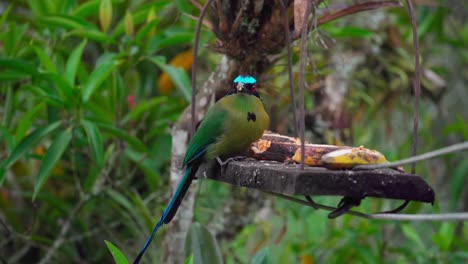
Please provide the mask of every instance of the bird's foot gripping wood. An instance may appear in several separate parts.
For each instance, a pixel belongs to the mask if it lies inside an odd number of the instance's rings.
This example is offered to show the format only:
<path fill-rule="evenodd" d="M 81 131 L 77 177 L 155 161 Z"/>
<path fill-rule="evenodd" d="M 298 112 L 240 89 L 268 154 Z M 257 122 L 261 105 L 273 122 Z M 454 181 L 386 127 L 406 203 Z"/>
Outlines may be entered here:
<path fill-rule="evenodd" d="M 360 205 L 361 201 L 364 197 L 360 198 L 350 197 L 346 196 L 342 198 L 342 199 L 339 203 L 336 209 L 329 214 L 328 217 L 329 219 L 333 219 L 342 215 L 346 213 L 353 207 L 358 206 Z"/>
<path fill-rule="evenodd" d="M 220 157 L 216 157 L 216 160 L 221 167 L 223 167 L 229 163 L 230 162 L 235 161 L 239 161 L 244 160 L 247 158 L 244 156 L 234 156 L 236 157 L 231 157 L 227 159 L 224 161 L 222 161 Z"/>

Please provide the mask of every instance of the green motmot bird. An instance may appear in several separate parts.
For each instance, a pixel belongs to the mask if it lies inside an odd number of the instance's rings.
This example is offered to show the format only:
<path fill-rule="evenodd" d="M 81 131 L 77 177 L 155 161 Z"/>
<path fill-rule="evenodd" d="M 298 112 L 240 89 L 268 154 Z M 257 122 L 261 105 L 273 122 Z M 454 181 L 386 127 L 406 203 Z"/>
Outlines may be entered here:
<path fill-rule="evenodd" d="M 168 224 L 173 218 L 182 200 L 195 176 L 199 166 L 205 161 L 216 159 L 220 162 L 219 157 L 226 158 L 245 151 L 251 143 L 259 139 L 269 124 L 269 117 L 265 110 L 263 103 L 256 89 L 256 80 L 252 76 L 244 75 L 240 75 L 234 81 L 231 90 L 221 99 L 209 109 L 192 138 L 188 146 L 183 162 L 185 171 L 177 188 L 162 216 L 155 226 L 150 236 L 144 245 L 134 262 L 139 263 L 146 250 L 153 239 L 156 232 L 163 224 Z"/>

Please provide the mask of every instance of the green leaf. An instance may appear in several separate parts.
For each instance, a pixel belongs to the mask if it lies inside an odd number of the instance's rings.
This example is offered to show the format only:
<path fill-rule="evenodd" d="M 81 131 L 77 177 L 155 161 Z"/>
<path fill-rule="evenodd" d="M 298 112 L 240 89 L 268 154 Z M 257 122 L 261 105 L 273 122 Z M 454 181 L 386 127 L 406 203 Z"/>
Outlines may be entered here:
<path fill-rule="evenodd" d="M 86 120 L 81 120 L 81 124 L 86 132 L 92 155 L 97 167 L 101 168 L 103 164 L 104 158 L 103 144 L 101 134 L 98 128 L 93 122 Z"/>
<path fill-rule="evenodd" d="M 338 27 L 331 24 L 327 24 L 323 26 L 324 30 L 332 37 L 336 37 L 336 38 L 340 37 L 349 38 L 369 38 L 371 37 L 376 33 L 372 31 L 365 28 L 356 27 L 350 26 L 346 26 Z"/>
<path fill-rule="evenodd" d="M 268 247 L 264 247 L 259 251 L 257 252 L 251 260 L 250 263 L 253 264 L 268 264 Z"/>
<path fill-rule="evenodd" d="M 185 262 L 184 260 L 184 264 L 193 264 L 193 255 L 191 254 L 190 256 L 186 257 Z"/>
<path fill-rule="evenodd" d="M 138 168 L 142 170 L 145 177 L 146 182 L 150 191 L 156 190 L 158 181 L 161 177 L 160 173 L 159 175 L 160 170 L 158 167 L 157 162 L 151 158 L 150 159 L 146 153 L 141 153 L 134 151 L 131 149 L 127 149 L 126 153 L 125 153 L 128 158 L 134 162 L 138 167 Z"/>
<path fill-rule="evenodd" d="M 45 80 L 47 80 L 53 83 L 60 97 L 63 101 L 68 103 L 73 100 L 75 99 L 72 93 L 72 88 L 66 80 L 60 75 L 56 73 L 43 73 L 45 74 L 40 74 L 39 77 Z"/>
<path fill-rule="evenodd" d="M 114 259 L 115 263 L 120 264 L 127 264 L 129 263 L 125 256 L 124 255 L 115 245 L 110 242 L 106 240 L 105 241 L 105 242 Z"/>
<path fill-rule="evenodd" d="M 44 2 L 41 1 L 31 0 L 26 1 L 28 2 L 29 7 L 32 12 L 34 16 L 39 16 L 44 15 L 42 14 L 46 12 L 45 11 Z"/>
<path fill-rule="evenodd" d="M 34 201 L 39 191 L 43 185 L 46 181 L 57 162 L 60 159 L 68 145 L 72 137 L 72 130 L 73 129 L 69 128 L 62 131 L 53 139 L 52 143 L 46 152 L 42 160 L 41 165 L 38 172 L 34 189 L 33 200 Z"/>
<path fill-rule="evenodd" d="M 44 47 L 42 47 L 34 46 L 33 48 L 36 54 L 40 60 L 42 65 L 43 65 L 45 70 L 49 72 L 56 73 L 57 73 L 57 69 L 54 63 L 51 59 L 49 54 L 46 54 Z"/>
<path fill-rule="evenodd" d="M 90 16 L 94 15 L 98 13 L 99 9 L 100 0 L 95 0 L 91 1 L 87 1 L 82 4 L 78 7 L 72 12 L 72 16 L 84 19 Z"/>
<path fill-rule="evenodd" d="M 10 152 L 11 150 L 15 145 L 15 140 L 13 136 L 8 129 L 4 126 L 0 124 L 0 142 L 4 142 L 5 143 L 5 147 L 7 152 Z"/>
<path fill-rule="evenodd" d="M 84 39 L 71 53 L 66 63 L 65 72 L 65 79 L 71 87 L 75 84 L 75 78 L 77 71 L 79 63 L 81 62 L 83 51 L 87 43 L 87 39 Z"/>
<path fill-rule="evenodd" d="M 25 114 L 21 119 L 18 124 L 15 132 L 16 142 L 18 142 L 23 138 L 27 131 L 31 126 L 34 118 L 37 117 L 38 112 L 42 110 L 44 108 L 45 104 L 44 103 L 40 103 L 37 105 Z"/>
<path fill-rule="evenodd" d="M 29 78 L 29 76 L 28 74 L 20 73 L 12 71 L 5 70 L 5 71 L 0 72 L 0 81 L 17 81 Z"/>
<path fill-rule="evenodd" d="M 4 67 L 7 69 L 13 70 L 20 73 L 24 73 L 32 76 L 35 77 L 39 75 L 39 73 L 36 66 L 32 64 L 27 61 L 16 59 L 12 59 L 0 58 L 0 67 Z"/>
<path fill-rule="evenodd" d="M 251 260 L 250 264 L 268 264 L 268 247 L 264 247 L 259 251 L 257 252 Z"/>
<path fill-rule="evenodd" d="M 109 197 L 117 203 L 123 207 L 131 211 L 134 207 L 133 203 L 128 200 L 127 197 L 120 193 L 114 190 L 110 189 L 109 188 L 106 192 Z"/>
<path fill-rule="evenodd" d="M 142 23 L 146 20 L 147 16 L 148 13 L 151 8 L 150 4 L 146 7 L 141 9 L 135 12 L 132 12 L 134 24 L 136 26 Z M 123 34 L 125 25 L 124 24 L 124 19 L 122 18 L 117 24 L 111 34 L 112 37 L 115 38 Z"/>
<path fill-rule="evenodd" d="M 186 252 L 193 255 L 193 263 L 197 264 L 201 263 L 206 264 L 214 264 L 223 263 L 222 255 L 218 244 L 214 236 L 210 233 L 208 229 L 199 223 L 194 223 L 191 228 L 187 236 L 185 247 L 186 247 Z"/>
<path fill-rule="evenodd" d="M 136 104 L 138 105 L 134 108 L 126 115 L 122 118 L 122 124 L 126 124 L 129 121 L 138 119 L 142 114 L 147 112 L 152 109 L 153 109 L 162 103 L 167 101 L 167 97 L 158 97 L 154 98 L 151 98 L 153 99 L 146 101 L 141 102 L 143 103 Z"/>
<path fill-rule="evenodd" d="M 46 103 L 60 108 L 64 108 L 64 102 L 55 94 L 54 94 L 47 90 L 47 88 L 41 85 L 35 85 L 27 84 L 23 86 L 23 89 L 26 89 L 38 96 L 38 99 L 45 100 Z"/>
<path fill-rule="evenodd" d="M 29 26 L 28 24 L 17 25 L 16 23 L 9 23 L 7 29 L 3 35 L 4 52 L 3 53 L 11 57 L 13 57 L 20 50 L 19 48 L 20 42 Z"/>
<path fill-rule="evenodd" d="M 57 8 L 56 4 L 61 1 L 49 0 L 45 0 L 41 1 L 43 2 L 45 9 L 46 13 L 49 14 L 57 13 Z"/>
<path fill-rule="evenodd" d="M 6 88 L 6 93 L 5 98 L 3 104 L 2 123 L 5 127 L 9 127 L 11 123 L 11 121 L 14 115 L 14 110 L 13 106 L 14 98 L 14 93 L 12 85 L 7 85 Z"/>
<path fill-rule="evenodd" d="M 466 175 L 468 175 L 468 160 L 464 159 L 466 160 L 461 160 L 459 164 L 457 164 L 454 172 L 453 173 L 453 177 L 450 184 L 451 185 L 449 205 L 452 210 L 456 210 L 457 206 L 457 204 L 462 203 L 459 200 L 464 189 L 466 185 L 465 184 L 466 179 L 467 179 Z"/>
<path fill-rule="evenodd" d="M 176 2 L 180 11 L 184 13 L 189 13 L 190 11 L 188 2 L 185 0 L 176 0 Z"/>
<path fill-rule="evenodd" d="M 108 56 L 98 65 L 90 75 L 89 78 L 84 86 L 83 91 L 83 102 L 87 102 L 96 89 L 106 80 L 119 63 L 113 60 L 113 56 Z"/>
<path fill-rule="evenodd" d="M 157 49 L 162 49 L 176 45 L 181 45 L 190 44 L 193 40 L 193 33 L 177 33 L 167 36 L 165 36 L 162 40 L 157 43 Z"/>
<path fill-rule="evenodd" d="M 85 20 L 75 17 L 70 16 L 52 15 L 48 15 L 50 16 L 45 16 L 40 18 L 39 21 L 47 25 L 50 25 L 62 27 L 68 30 L 79 29 L 84 29 L 82 28 L 91 29 L 97 29 L 94 25 L 90 23 Z"/>
<path fill-rule="evenodd" d="M 409 224 L 403 224 L 402 227 L 403 232 L 407 238 L 408 238 L 415 243 L 415 244 L 419 249 L 420 250 L 424 250 L 425 248 L 425 246 L 423 242 L 415 229 Z"/>
<path fill-rule="evenodd" d="M 67 36 L 75 36 L 87 39 L 106 44 L 115 43 L 115 40 L 104 33 L 96 29 L 78 28 L 80 29 L 69 30 L 71 31 L 67 32 Z"/>
<path fill-rule="evenodd" d="M 148 32 L 156 26 L 159 22 L 159 21 L 160 20 L 156 19 L 151 21 L 150 22 L 145 24 L 137 33 L 135 38 L 138 43 L 142 41 L 144 37 L 148 34 Z"/>
<path fill-rule="evenodd" d="M 123 140 L 126 142 L 136 150 L 142 152 L 147 152 L 147 147 L 137 138 L 133 136 L 132 136 L 125 131 L 113 126 L 107 124 L 99 123 L 95 123 L 105 132 L 106 132 Z"/>
<path fill-rule="evenodd" d="M 93 187 L 97 179 L 100 172 L 97 168 L 96 166 L 90 166 L 88 170 L 88 172 L 83 184 L 83 188 L 85 192 L 89 192 L 92 191 L 92 187 Z"/>
<path fill-rule="evenodd" d="M 184 70 L 179 68 L 174 67 L 165 63 L 165 59 L 163 57 L 159 56 L 154 56 L 156 57 L 151 57 L 150 60 L 152 62 L 156 65 L 163 71 L 167 73 L 180 92 L 181 92 L 185 99 L 189 102 L 191 101 L 191 85 L 188 76 Z"/>
<path fill-rule="evenodd" d="M 9 15 L 13 7 L 13 4 L 10 4 L 6 10 L 4 10 L 2 16 L 0 18 L 0 28 L 3 28 L 3 26 Z"/>
<path fill-rule="evenodd" d="M 89 119 L 94 121 L 106 124 L 110 124 L 114 122 L 115 114 L 112 109 L 116 109 L 104 104 L 98 100 L 94 100 L 96 101 L 89 101 L 86 105 L 86 109 L 92 114 L 92 118 Z"/>
<path fill-rule="evenodd" d="M 56 11 L 56 7 L 54 3 L 54 1 L 48 0 L 37 1 L 35 0 L 28 0 L 28 3 L 33 12 L 35 16 L 40 16 L 48 14 L 55 13 Z"/>
<path fill-rule="evenodd" d="M 4 171 L 9 167 L 21 157 L 25 153 L 31 149 L 37 144 L 46 136 L 53 132 L 61 125 L 61 121 L 57 121 L 57 122 L 38 128 L 33 132 L 27 136 L 14 148 L 12 152 L 5 161 L 1 164 L 0 168 L 3 173 L 0 173 L 0 187 L 3 182 L 5 175 Z"/>
<path fill-rule="evenodd" d="M 441 224 L 441 226 L 439 232 L 433 236 L 433 240 L 436 245 L 443 251 L 449 251 L 451 244 L 452 244 L 455 232 L 455 225 L 452 223 L 445 222 Z"/>

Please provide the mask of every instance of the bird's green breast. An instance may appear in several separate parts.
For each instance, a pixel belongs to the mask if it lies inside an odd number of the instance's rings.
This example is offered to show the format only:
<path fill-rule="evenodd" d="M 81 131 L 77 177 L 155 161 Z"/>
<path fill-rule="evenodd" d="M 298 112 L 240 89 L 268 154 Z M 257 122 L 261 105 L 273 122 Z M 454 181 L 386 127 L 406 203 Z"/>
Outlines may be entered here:
<path fill-rule="evenodd" d="M 209 160 L 213 159 L 217 156 L 229 156 L 234 155 L 246 150 L 251 143 L 259 139 L 263 134 L 264 130 L 268 128 L 269 122 L 269 117 L 264 108 L 263 102 L 257 96 L 241 93 L 231 95 L 227 96 L 218 101 L 214 110 L 221 111 L 225 111 L 222 133 L 217 138 L 215 142 L 209 146 L 205 155 L 205 159 Z"/>

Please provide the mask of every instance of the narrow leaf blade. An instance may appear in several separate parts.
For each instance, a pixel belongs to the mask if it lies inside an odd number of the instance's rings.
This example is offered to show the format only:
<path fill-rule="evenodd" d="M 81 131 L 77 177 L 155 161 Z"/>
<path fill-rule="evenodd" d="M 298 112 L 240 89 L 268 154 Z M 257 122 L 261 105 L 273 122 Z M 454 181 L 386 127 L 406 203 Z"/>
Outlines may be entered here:
<path fill-rule="evenodd" d="M 57 69 L 54 63 L 50 57 L 42 47 L 40 49 L 37 45 L 36 47 L 35 45 L 34 50 L 36 53 L 36 54 L 40 60 L 45 70 L 53 73 L 57 73 Z"/>
<path fill-rule="evenodd" d="M 136 150 L 142 152 L 146 152 L 148 151 L 146 146 L 137 138 L 129 134 L 125 131 L 113 126 L 106 124 L 100 123 L 96 123 L 102 130 L 102 131 L 110 134 L 119 138 L 123 140 L 131 146 Z"/>
<path fill-rule="evenodd" d="M 15 132 L 16 142 L 18 142 L 23 139 L 28 129 L 31 127 L 34 117 L 36 117 L 39 111 L 42 111 L 45 106 L 45 104 L 44 103 L 40 103 L 34 107 L 23 116 L 19 121 Z"/>
<path fill-rule="evenodd" d="M 105 242 L 114 259 L 115 263 L 120 264 L 126 264 L 130 263 L 128 261 L 122 252 L 112 243 L 106 240 L 105 241 Z"/>
<path fill-rule="evenodd" d="M 193 255 L 193 263 L 197 263 L 214 264 L 223 263 L 222 257 L 219 246 L 214 236 L 210 232 L 207 228 L 198 223 L 194 223 L 191 228 L 189 232 L 188 236 L 186 240 L 186 252 Z"/>
<path fill-rule="evenodd" d="M 76 17 L 59 15 L 50 15 L 48 16 L 44 16 L 39 19 L 39 22 L 41 22 L 45 24 L 57 26 L 62 27 L 68 30 L 87 28 L 90 29 L 95 29 L 96 27 L 90 23 L 82 19 Z"/>
<path fill-rule="evenodd" d="M 264 247 L 254 255 L 250 262 L 252 264 L 268 264 L 268 247 Z"/>
<path fill-rule="evenodd" d="M 87 43 L 87 40 L 85 39 L 73 50 L 68 59 L 66 64 L 65 75 L 65 79 L 68 83 L 69 85 L 73 86 L 74 84 L 76 74 L 79 63 L 80 63 L 83 52 L 84 49 Z"/>
<path fill-rule="evenodd" d="M 34 190 L 33 199 L 34 201 L 39 191 L 43 185 L 46 181 L 55 165 L 60 158 L 63 154 L 69 143 L 72 137 L 72 131 L 70 128 L 60 132 L 53 140 L 52 144 L 46 152 L 42 160 L 42 162 L 37 175 Z"/>
<path fill-rule="evenodd" d="M 178 89 L 182 94 L 187 101 L 188 103 L 191 99 L 191 85 L 188 76 L 184 70 L 180 68 L 174 67 L 165 63 L 162 57 L 153 57 L 149 59 L 163 71 L 167 73 L 171 79 Z"/>
<path fill-rule="evenodd" d="M 92 155 L 96 164 L 98 168 L 101 168 L 103 163 L 104 157 L 103 144 L 101 134 L 98 128 L 94 123 L 87 120 L 82 120 L 81 123 L 87 135 L 89 145 L 90 145 Z"/>
<path fill-rule="evenodd" d="M 0 173 L 0 187 L 4 179 L 6 170 L 6 169 L 19 159 L 23 154 L 31 149 L 38 143 L 46 136 L 51 133 L 59 127 L 62 121 L 57 121 L 57 122 L 38 128 L 33 132 L 24 138 L 13 150 L 7 159 L 1 164 L 0 168 L 3 173 Z"/>
<path fill-rule="evenodd" d="M 83 92 L 83 101 L 86 102 L 90 99 L 91 96 L 98 87 L 105 81 L 115 68 L 117 66 L 117 62 L 113 61 L 109 56 L 109 59 L 103 62 L 97 66 L 91 74 L 87 82 L 84 87 Z"/>

